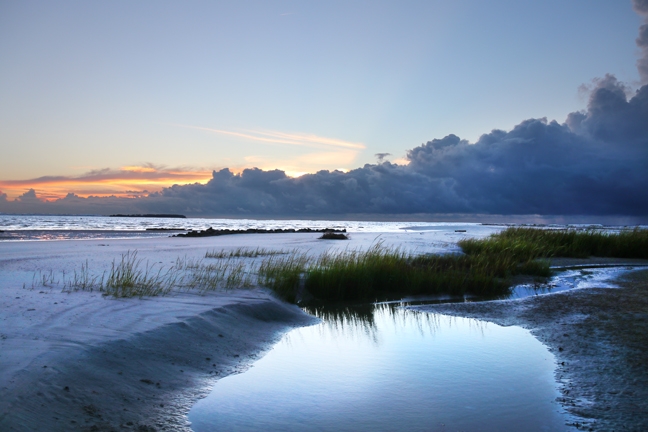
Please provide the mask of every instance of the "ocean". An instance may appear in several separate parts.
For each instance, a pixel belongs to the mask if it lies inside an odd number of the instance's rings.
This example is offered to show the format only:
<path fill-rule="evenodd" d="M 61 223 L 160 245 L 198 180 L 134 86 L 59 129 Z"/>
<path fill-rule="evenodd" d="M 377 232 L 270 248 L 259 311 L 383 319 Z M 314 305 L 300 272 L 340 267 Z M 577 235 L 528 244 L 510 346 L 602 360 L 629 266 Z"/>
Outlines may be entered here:
<path fill-rule="evenodd" d="M 299 229 L 303 228 L 320 229 L 328 228 L 345 229 L 349 232 L 403 232 L 436 230 L 449 231 L 469 229 L 473 232 L 480 227 L 494 225 L 488 224 L 457 222 L 418 222 L 341 220 L 274 219 L 185 218 L 153 217 L 119 217 L 83 215 L 0 215 L 0 241 L 51 240 L 103 239 L 166 237 L 189 230 L 204 230 L 211 227 L 216 230 L 277 229 Z M 571 225 L 543 225 L 547 228 L 555 228 L 604 229 L 617 230 L 623 227 L 615 226 L 575 224 Z"/>

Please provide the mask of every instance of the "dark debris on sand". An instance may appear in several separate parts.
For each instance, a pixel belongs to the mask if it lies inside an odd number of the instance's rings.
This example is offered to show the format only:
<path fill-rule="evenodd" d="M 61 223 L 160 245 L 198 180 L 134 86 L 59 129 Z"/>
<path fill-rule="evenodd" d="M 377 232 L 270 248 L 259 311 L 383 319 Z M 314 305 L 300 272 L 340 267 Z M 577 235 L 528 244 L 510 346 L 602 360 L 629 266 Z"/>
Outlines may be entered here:
<path fill-rule="evenodd" d="M 186 233 L 181 233 L 172 237 L 204 237 L 239 234 L 260 234 L 283 233 L 346 233 L 346 229 L 335 229 L 331 228 L 319 229 L 306 228 L 296 229 L 270 229 L 254 228 L 235 230 L 237 229 L 214 229 L 211 227 L 205 230 L 193 231 L 193 230 Z"/>

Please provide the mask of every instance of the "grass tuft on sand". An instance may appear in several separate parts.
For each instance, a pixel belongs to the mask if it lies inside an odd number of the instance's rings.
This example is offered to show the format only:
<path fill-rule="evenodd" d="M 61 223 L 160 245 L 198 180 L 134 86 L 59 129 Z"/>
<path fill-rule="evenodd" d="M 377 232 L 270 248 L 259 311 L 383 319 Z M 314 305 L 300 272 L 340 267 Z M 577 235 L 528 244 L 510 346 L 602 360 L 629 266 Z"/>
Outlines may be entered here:
<path fill-rule="evenodd" d="M 232 257 L 228 257 L 215 263 L 205 264 L 202 259 L 178 258 L 173 266 L 167 268 L 146 262 L 138 257 L 137 251 L 128 251 L 112 262 L 110 271 L 95 276 L 89 269 L 88 263 L 82 264 L 80 270 L 76 270 L 70 275 L 62 274 L 63 291 L 98 291 L 115 298 L 144 297 L 167 295 L 175 290 L 195 290 L 201 293 L 222 289 L 248 288 L 253 286 L 255 282 L 253 276 L 256 272 L 254 266 L 246 265 L 245 261 Z M 51 272 L 33 280 L 43 280 L 42 285 L 51 287 L 59 283 Z M 32 288 L 36 285 L 33 281 Z"/>
<path fill-rule="evenodd" d="M 266 256 L 286 254 L 293 252 L 292 250 L 277 250 L 258 247 L 256 249 L 240 247 L 232 251 L 220 250 L 215 250 L 207 251 L 204 258 L 213 258 L 217 259 L 232 258 L 256 258 L 262 256 Z"/>
<path fill-rule="evenodd" d="M 178 258 L 173 266 L 166 269 L 141 261 L 136 252 L 128 252 L 113 262 L 109 272 L 96 276 L 89 271 L 87 262 L 69 277 L 63 273 L 64 289 L 89 291 L 96 290 L 113 297 L 139 297 L 165 295 L 174 290 L 195 290 L 201 293 L 214 290 L 267 286 L 288 302 L 297 302 L 307 297 L 328 301 L 372 300 L 407 295 L 447 294 L 452 295 L 501 296 L 510 293 L 514 276 L 523 275 L 542 281 L 551 275 L 548 257 L 589 257 L 648 258 L 648 229 L 607 233 L 598 231 L 554 230 L 527 228 L 510 228 L 484 239 L 465 239 L 458 243 L 464 253 L 439 255 L 416 255 L 378 243 L 367 250 L 350 250 L 328 252 L 316 257 L 294 250 L 249 249 L 241 248 L 231 251 L 208 251 L 204 258 L 218 258 L 216 262 L 207 263 L 202 259 Z M 57 285 L 58 281 L 53 272 L 34 275 L 34 280 L 45 286 Z M 263 261 L 245 259 L 263 257 Z"/>
<path fill-rule="evenodd" d="M 397 249 L 390 249 L 378 244 L 366 251 L 350 250 L 325 254 L 316 259 L 292 256 L 284 259 L 267 261 L 260 268 L 264 283 L 288 301 L 297 301 L 303 289 L 319 300 L 334 301 L 367 300 L 405 295 L 438 294 L 492 296 L 508 295 L 513 284 L 513 276 L 521 275 L 544 279 L 551 275 L 548 257 L 579 257 L 598 256 L 628 258 L 648 258 L 648 231 L 638 229 L 616 233 L 605 233 L 597 231 L 549 230 L 526 228 L 510 228 L 485 239 L 469 239 L 458 242 L 464 254 L 434 255 L 414 255 L 405 253 Z"/>

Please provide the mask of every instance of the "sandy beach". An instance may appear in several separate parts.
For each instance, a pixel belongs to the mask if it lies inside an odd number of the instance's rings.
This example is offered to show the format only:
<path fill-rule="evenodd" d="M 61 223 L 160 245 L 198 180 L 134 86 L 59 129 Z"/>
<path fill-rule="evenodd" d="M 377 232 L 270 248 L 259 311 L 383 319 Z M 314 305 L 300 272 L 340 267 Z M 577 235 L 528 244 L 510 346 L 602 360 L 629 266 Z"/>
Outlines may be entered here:
<path fill-rule="evenodd" d="M 190 431 L 186 414 L 196 401 L 206 395 L 219 378 L 244 371 L 290 329 L 318 322 L 295 306 L 277 300 L 268 290 L 257 288 L 206 293 L 176 292 L 164 297 L 116 299 L 105 297 L 97 292 L 62 292 L 58 278 L 63 271 L 69 274 L 85 263 L 96 274 L 109 269 L 112 261 L 128 251 L 136 250 L 141 258 L 157 265 L 170 265 L 179 257 L 201 259 L 208 250 L 231 250 L 242 247 L 256 248 L 295 249 L 318 255 L 331 248 L 367 248 L 380 239 L 387 246 L 397 246 L 422 253 L 449 250 L 462 235 L 456 233 L 404 232 L 379 235 L 372 233 L 351 234 L 351 242 L 320 241 L 314 234 L 268 234 L 191 239 L 167 238 L 120 240 L 96 240 L 4 242 L 0 244 L 0 430 L 14 431 L 125 430 L 152 431 Z M 640 430 L 646 427 L 648 376 L 643 356 L 646 351 L 647 306 L 645 298 L 646 274 L 638 272 L 620 282 L 622 288 L 580 290 L 513 301 L 453 304 L 420 307 L 421 311 L 478 318 L 504 325 L 518 325 L 529 329 L 559 358 L 558 380 L 562 383 L 563 403 L 572 413 L 591 419 L 578 426 L 598 430 Z M 590 260 L 573 264 L 595 264 Z"/>
<path fill-rule="evenodd" d="M 352 241 L 319 241 L 316 234 L 262 234 L 191 239 L 173 238 L 0 242 L 0 414 L 0 429 L 9 431 L 128 430 L 190 430 L 186 414 L 193 403 L 205 395 L 218 378 L 243 371 L 289 329 L 318 322 L 297 307 L 278 300 L 266 289 L 223 290 L 201 294 L 194 292 L 175 292 L 165 297 L 114 299 L 93 291 L 61 292 L 62 273 L 71 274 L 85 264 L 94 275 L 109 271 L 112 261 L 129 251 L 136 251 L 141 259 L 161 267 L 172 265 L 177 258 L 202 259 L 207 251 L 247 248 L 295 249 L 318 255 L 331 248 L 366 248 L 380 240 L 387 246 L 399 246 L 423 252 L 432 252 L 447 249 L 461 236 L 453 233 L 431 240 L 430 233 L 409 232 L 378 235 L 374 233 L 352 234 Z"/>

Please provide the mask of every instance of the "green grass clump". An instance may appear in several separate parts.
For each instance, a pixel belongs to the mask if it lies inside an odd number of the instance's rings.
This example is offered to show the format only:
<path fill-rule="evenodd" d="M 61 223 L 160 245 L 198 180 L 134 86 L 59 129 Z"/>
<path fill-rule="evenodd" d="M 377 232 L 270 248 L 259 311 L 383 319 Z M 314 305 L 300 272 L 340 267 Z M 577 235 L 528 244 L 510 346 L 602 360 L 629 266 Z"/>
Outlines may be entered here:
<path fill-rule="evenodd" d="M 137 257 L 137 251 L 132 252 L 128 251 L 117 260 L 113 260 L 110 271 L 95 276 L 89 269 L 88 263 L 82 264 L 80 271 L 75 270 L 70 276 L 63 274 L 63 290 L 68 292 L 75 291 L 99 291 L 105 295 L 118 298 L 143 297 L 166 295 L 174 291 L 196 291 L 200 293 L 222 289 L 249 288 L 255 285 L 254 277 L 256 266 L 234 258 L 228 258 L 213 264 L 205 264 L 203 260 L 184 257 L 177 258 L 174 264 L 167 268 L 146 262 Z M 42 277 L 44 286 L 51 286 L 57 283 L 51 271 Z M 36 285 L 32 282 L 32 288 Z"/>
<path fill-rule="evenodd" d="M 460 295 L 497 296 L 509 293 L 514 276 L 521 275 L 544 279 L 551 275 L 548 258 L 555 257 L 593 257 L 648 258 L 648 230 L 636 230 L 611 233 L 590 230 L 586 231 L 566 230 L 547 230 L 528 228 L 510 228 L 485 239 L 468 239 L 458 242 L 464 254 L 414 256 L 395 249 L 384 248 L 381 243 L 365 251 L 347 251 L 325 254 L 316 259 L 290 257 L 285 259 L 265 262 L 262 268 L 264 278 L 262 283 L 276 291 L 288 301 L 295 301 L 303 289 L 319 300 L 338 301 L 371 300 L 402 295 L 439 294 Z"/>
<path fill-rule="evenodd" d="M 258 280 L 261 285 L 269 287 L 281 297 L 290 302 L 296 302 L 302 279 L 302 276 L 311 260 L 305 253 L 294 251 L 290 255 L 284 256 L 272 256 L 264 260 L 259 267 L 258 272 Z"/>
<path fill-rule="evenodd" d="M 147 262 L 143 265 L 143 260 L 137 257 L 137 251 L 133 252 L 128 252 L 121 256 L 120 262 L 113 260 L 110 272 L 109 272 L 103 285 L 99 288 L 106 295 L 112 296 L 117 298 L 122 297 L 134 297 L 155 296 L 167 294 L 177 282 L 177 274 L 170 269 L 164 272 L 162 267 L 157 268 Z"/>
<path fill-rule="evenodd" d="M 595 230 L 580 231 L 576 230 L 550 230 L 530 228 L 509 228 L 486 239 L 467 239 L 459 241 L 459 245 L 466 254 L 509 255 L 520 261 L 526 261 L 538 258 L 565 257 L 585 258 L 589 256 L 627 258 L 648 258 L 648 230 L 636 229 L 612 233 Z"/>
<path fill-rule="evenodd" d="M 429 255 L 414 255 L 379 243 L 366 250 L 348 250 L 326 253 L 316 258 L 296 250 L 242 249 L 206 252 L 205 258 L 220 258 L 217 262 L 205 263 L 203 259 L 178 258 L 170 269 L 144 263 L 137 255 L 137 251 L 124 253 L 119 260 L 113 260 L 111 270 L 98 276 L 89 271 L 88 261 L 70 275 L 62 275 L 64 290 L 99 291 L 114 297 L 138 297 L 164 295 L 176 290 L 194 290 L 201 293 L 222 289 L 246 288 L 261 285 L 270 288 L 287 301 L 296 302 L 310 296 L 324 301 L 347 301 L 383 299 L 405 295 L 433 294 L 499 296 L 507 294 L 512 286 L 513 276 L 519 275 L 546 278 L 551 275 L 548 257 L 590 257 L 648 258 L 648 229 L 609 233 L 593 230 L 547 230 L 528 228 L 510 228 L 484 239 L 468 239 L 459 241 L 463 254 Z M 33 287 L 38 283 L 47 286 L 57 285 L 59 280 L 52 271 L 34 273 Z M 255 258 L 265 256 L 261 263 L 240 258 Z"/>
<path fill-rule="evenodd" d="M 209 291 L 213 291 L 221 289 L 250 288 L 254 283 L 251 273 L 251 270 L 243 261 L 229 259 L 215 264 L 201 264 L 190 267 L 190 271 L 185 276 L 184 286 L 189 290 L 196 290 L 202 293 Z"/>
<path fill-rule="evenodd" d="M 537 262 L 522 265 L 508 256 L 494 257 L 462 255 L 461 254 L 416 256 L 378 244 L 366 251 L 350 250 L 326 253 L 317 258 L 309 258 L 305 255 L 294 254 L 290 256 L 266 260 L 259 268 L 260 283 L 271 288 L 286 300 L 294 302 L 303 290 L 319 300 L 336 301 L 350 301 L 383 298 L 400 295 L 444 294 L 461 295 L 469 293 L 485 296 L 504 295 L 510 287 L 509 276 L 522 273 L 545 277 L 550 275 L 548 262 Z"/>
<path fill-rule="evenodd" d="M 510 286 L 507 278 L 522 271 L 544 277 L 549 275 L 548 263 L 538 263 L 534 266 L 521 267 L 519 263 L 507 257 L 491 257 L 462 255 L 461 254 L 412 256 L 397 250 L 376 246 L 364 252 L 351 251 L 330 255 L 320 259 L 306 270 L 305 279 L 305 289 L 319 299 L 342 301 L 370 299 L 399 295 L 445 294 L 454 295 L 463 295 L 468 293 L 485 296 L 500 295 L 506 293 Z"/>

